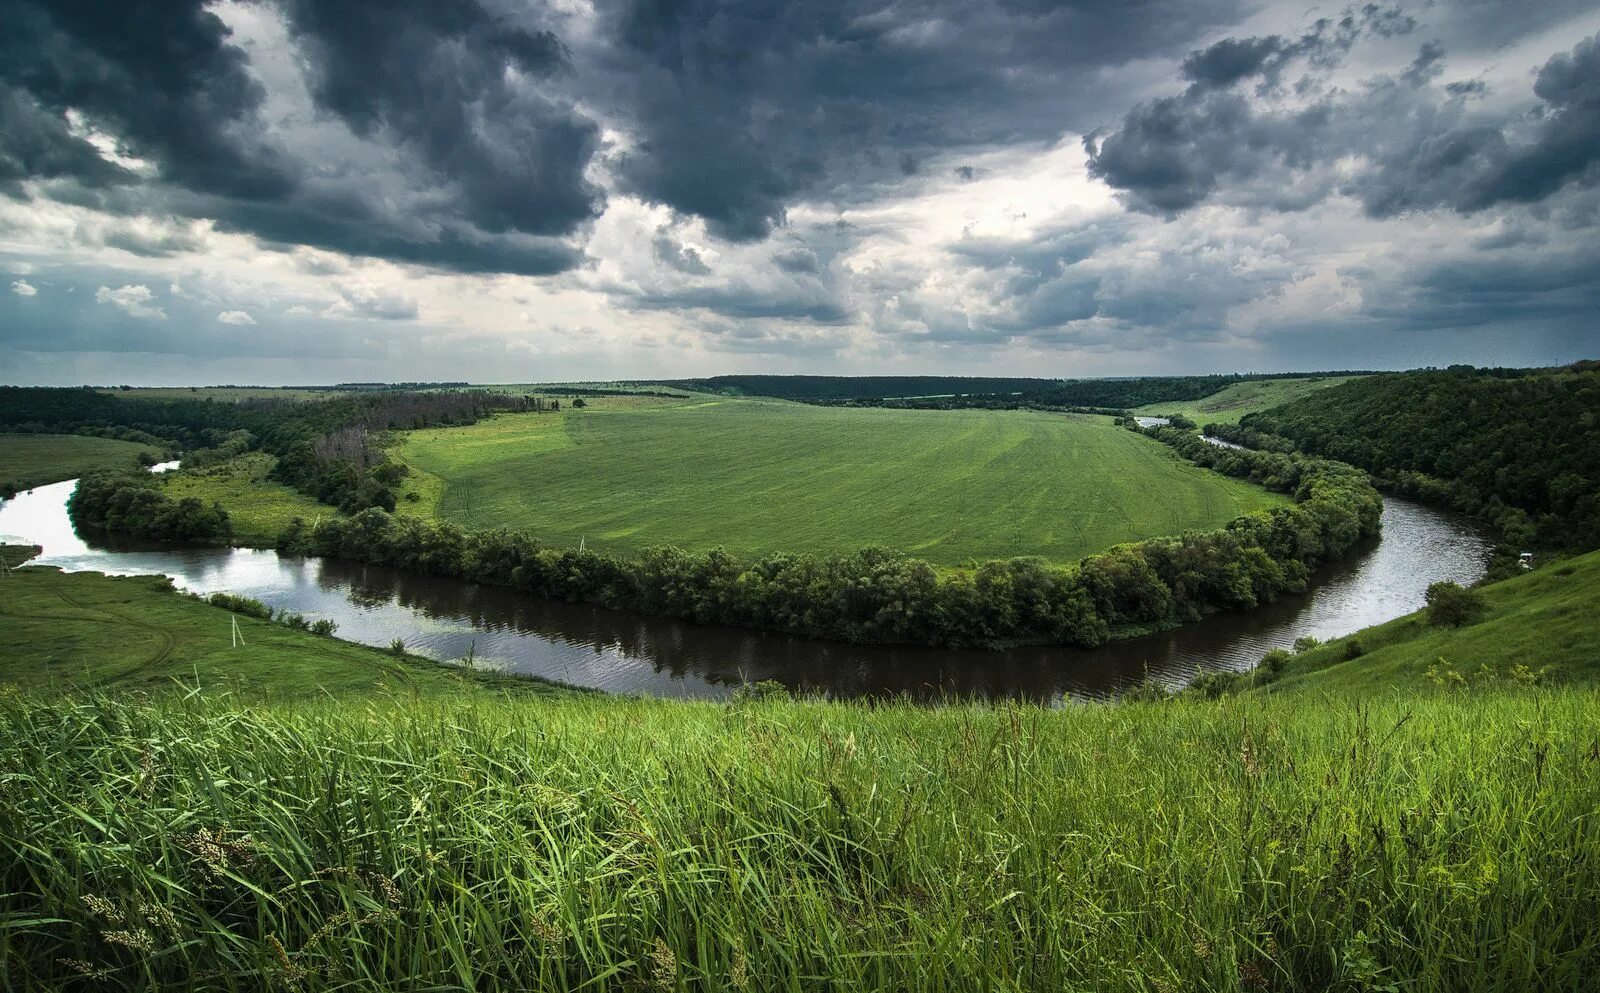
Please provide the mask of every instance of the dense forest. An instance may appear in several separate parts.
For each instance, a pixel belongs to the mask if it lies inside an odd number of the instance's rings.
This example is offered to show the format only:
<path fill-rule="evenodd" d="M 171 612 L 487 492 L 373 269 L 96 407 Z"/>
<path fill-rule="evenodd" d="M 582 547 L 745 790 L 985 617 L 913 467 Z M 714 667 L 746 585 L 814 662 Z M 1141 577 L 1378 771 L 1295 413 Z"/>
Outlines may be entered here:
<path fill-rule="evenodd" d="M 1501 528 L 1511 543 L 1590 549 L 1600 547 L 1600 363 L 1586 362 L 1555 370 L 1474 369 L 1463 367 L 1360 379 L 1242 419 L 1238 428 L 1212 427 L 1213 434 L 1258 447 L 1284 447 L 1283 438 L 1301 450 L 1367 468 L 1383 489 L 1478 514 Z"/>
<path fill-rule="evenodd" d="M 659 381 L 655 384 L 702 391 L 771 397 L 826 405 L 877 406 L 912 409 L 1017 409 L 1119 411 L 1154 403 L 1200 400 L 1236 383 L 1249 380 L 1295 378 L 1311 375 L 1363 375 L 1355 372 L 1330 373 L 1289 373 L 1082 379 L 1044 379 L 969 377 L 933 377 L 724 376 L 702 379 Z"/>

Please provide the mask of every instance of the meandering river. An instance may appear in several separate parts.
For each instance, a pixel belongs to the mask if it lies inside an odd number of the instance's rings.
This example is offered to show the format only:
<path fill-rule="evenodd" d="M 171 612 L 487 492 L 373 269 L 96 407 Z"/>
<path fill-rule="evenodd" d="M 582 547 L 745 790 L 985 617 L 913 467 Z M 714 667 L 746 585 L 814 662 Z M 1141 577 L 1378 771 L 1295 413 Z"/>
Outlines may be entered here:
<path fill-rule="evenodd" d="M 338 623 L 338 637 L 381 647 L 401 638 L 412 651 L 448 662 L 472 655 L 479 664 L 615 692 L 681 697 L 721 697 L 743 681 L 773 679 L 797 689 L 840 697 L 903 694 L 919 698 L 1010 698 L 1049 702 L 1105 697 L 1148 676 L 1176 687 L 1206 668 L 1250 668 L 1266 651 L 1304 635 L 1331 638 L 1417 610 L 1427 584 L 1446 579 L 1468 584 L 1483 575 L 1491 543 L 1470 520 L 1404 500 L 1386 497 L 1381 540 L 1315 576 L 1313 590 L 1248 613 L 1220 615 L 1176 631 L 1087 650 L 1042 646 L 996 651 L 853 645 L 684 622 L 539 599 L 515 592 L 360 563 L 282 556 L 273 551 L 137 544 L 76 534 L 64 508 L 75 480 L 30 490 L 0 504 L 0 541 L 42 546 L 39 564 L 118 575 L 166 573 L 181 588 L 203 594 L 225 591 L 257 599 L 275 608 Z"/>

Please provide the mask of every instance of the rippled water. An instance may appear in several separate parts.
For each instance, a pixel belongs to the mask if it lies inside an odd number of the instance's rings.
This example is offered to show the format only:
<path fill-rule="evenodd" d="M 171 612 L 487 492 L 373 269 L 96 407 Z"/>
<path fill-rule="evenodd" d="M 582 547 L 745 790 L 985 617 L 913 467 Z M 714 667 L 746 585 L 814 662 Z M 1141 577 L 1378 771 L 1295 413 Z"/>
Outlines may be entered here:
<path fill-rule="evenodd" d="M 542 600 L 514 592 L 359 563 L 282 556 L 272 551 L 137 545 L 106 538 L 88 539 L 75 533 L 64 509 L 74 481 L 32 490 L 0 505 L 0 540 L 43 546 L 42 564 L 117 574 L 167 574 L 181 588 L 201 593 L 226 591 L 255 598 L 276 608 L 337 621 L 339 637 L 381 647 L 400 637 L 410 649 L 443 661 L 473 655 L 479 663 L 609 691 L 685 697 L 720 697 L 744 680 L 776 679 L 792 687 L 839 696 L 905 694 L 924 699 L 953 697 L 1014 698 L 1043 701 L 1103 697 L 1148 675 L 1173 686 L 1189 680 L 1200 668 L 1249 668 L 1270 648 L 1289 645 L 1297 636 L 1335 637 L 1419 609 L 1427 584 L 1448 578 L 1465 584 L 1482 576 L 1491 543 L 1466 519 L 1403 500 L 1387 498 L 1380 542 L 1316 576 L 1314 590 L 1248 613 L 1221 615 L 1173 632 L 1090 650 L 1044 647 L 988 651 L 852 645 L 711 626 Z"/>

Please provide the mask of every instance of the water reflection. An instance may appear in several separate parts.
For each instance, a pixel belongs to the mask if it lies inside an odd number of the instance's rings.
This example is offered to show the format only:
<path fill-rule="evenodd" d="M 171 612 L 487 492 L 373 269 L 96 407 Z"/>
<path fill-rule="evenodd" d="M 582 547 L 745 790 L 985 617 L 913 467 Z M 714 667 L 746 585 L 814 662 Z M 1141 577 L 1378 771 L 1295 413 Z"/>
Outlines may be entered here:
<path fill-rule="evenodd" d="M 689 623 L 534 598 L 505 590 L 359 563 L 286 557 L 270 551 L 141 544 L 74 532 L 64 510 L 74 482 L 32 490 L 0 505 L 0 540 L 42 545 L 42 564 L 119 574 L 166 573 L 181 588 L 205 594 L 223 590 L 259 599 L 273 607 L 338 622 L 340 637 L 382 647 L 399 637 L 413 650 L 443 661 L 473 656 L 479 663 L 610 691 L 686 697 L 719 697 L 741 682 L 773 678 L 791 687 L 843 697 L 902 693 L 920 699 L 972 698 L 1046 701 L 1104 697 L 1147 675 L 1177 686 L 1204 668 L 1248 668 L 1272 647 L 1286 646 L 1301 634 L 1330 638 L 1416 610 L 1428 583 L 1447 578 L 1466 583 L 1481 577 L 1490 544 L 1467 520 L 1393 497 L 1386 501 L 1382 540 L 1317 576 L 1313 591 L 1246 614 L 1222 615 L 1177 631 L 1085 651 L 1045 646 L 998 651 L 943 650 L 906 646 L 858 646 Z"/>

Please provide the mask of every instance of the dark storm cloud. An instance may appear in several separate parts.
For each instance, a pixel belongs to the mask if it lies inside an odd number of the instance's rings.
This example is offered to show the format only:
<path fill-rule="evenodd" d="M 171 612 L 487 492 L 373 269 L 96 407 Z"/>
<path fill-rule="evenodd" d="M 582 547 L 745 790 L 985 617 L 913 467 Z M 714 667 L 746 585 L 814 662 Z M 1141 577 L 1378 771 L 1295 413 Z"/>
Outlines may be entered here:
<path fill-rule="evenodd" d="M 130 179 L 125 170 L 112 171 L 89 160 L 87 143 L 60 126 L 41 131 L 36 115 L 45 113 L 58 122 L 72 108 L 115 134 L 133 155 L 154 161 L 171 180 L 201 192 L 255 197 L 282 195 L 291 184 L 268 151 L 239 138 L 231 126 L 249 118 L 265 95 L 246 70 L 244 52 L 227 43 L 228 28 L 198 0 L 100 3 L 89 0 L 12 0 L 0 36 L 0 83 L 9 91 L 7 121 L 32 118 L 36 126 L 19 142 L 8 126 L 0 159 L 33 145 L 35 157 L 41 155 L 40 141 L 50 144 L 44 159 L 57 165 L 28 175 L 65 176 L 98 185 Z"/>
<path fill-rule="evenodd" d="M 1350 47 L 1362 31 L 1395 34 L 1404 25 L 1382 17 L 1306 36 L 1291 46 L 1279 38 L 1229 39 L 1192 54 L 1183 65 L 1191 84 L 1183 93 L 1150 101 L 1133 108 L 1111 134 L 1086 138 L 1091 173 L 1118 190 L 1134 208 L 1170 216 L 1208 201 L 1299 210 L 1336 191 L 1355 195 L 1371 217 L 1387 217 L 1411 210 L 1442 208 L 1471 213 L 1500 204 L 1540 202 L 1566 187 L 1592 185 L 1600 173 L 1600 48 L 1593 37 L 1550 57 L 1539 72 L 1532 92 L 1541 102 L 1528 118 L 1491 118 L 1470 109 L 1466 101 L 1485 91 L 1480 81 L 1434 85 L 1444 72 L 1445 50 L 1437 41 L 1423 42 L 1410 66 L 1393 77 L 1378 77 L 1352 92 L 1318 85 L 1307 76 L 1297 88 L 1301 103 L 1285 110 L 1253 98 L 1236 85 L 1253 79 L 1272 87 L 1294 59 L 1330 61 Z M 1353 176 L 1336 179 L 1332 165 L 1341 158 L 1358 162 Z"/>
<path fill-rule="evenodd" d="M 1173 54 L 1239 10 L 1234 0 L 1176 0 L 1025 2 L 1018 0 L 914 0 L 889 6 L 864 0 L 794 3 L 783 0 L 633 0 L 608 21 L 619 43 L 609 57 L 618 82 L 619 103 L 641 140 L 620 166 L 626 187 L 645 198 L 703 218 L 718 236 L 743 241 L 766 236 L 796 197 L 851 181 L 893 180 L 931 153 L 1058 136 L 1085 126 L 1097 99 L 1108 96 L 1102 71 L 1138 59 Z"/>
<path fill-rule="evenodd" d="M 59 201 L 122 214 L 176 214 L 214 219 L 219 229 L 252 234 L 271 244 L 306 245 L 457 270 L 547 274 L 572 268 L 582 257 L 568 239 L 600 209 L 599 193 L 582 177 L 597 146 L 597 126 L 540 88 L 567 66 L 565 50 L 552 33 L 506 21 L 471 0 L 437 0 L 399 6 L 341 0 L 284 0 L 281 5 L 304 56 L 315 101 L 361 137 L 401 150 L 400 172 L 352 179 L 351 165 L 319 157 L 320 147 L 279 147 L 261 119 L 265 93 L 226 25 L 199 0 L 148 0 L 124 4 L 22 0 L 9 11 L 0 41 L 0 192 L 22 197 L 24 179 L 51 181 L 44 194 Z M 150 163 L 153 177 L 109 161 L 68 120 L 68 111 L 115 140 L 123 154 Z"/>
<path fill-rule="evenodd" d="M 565 235 L 600 212 L 600 192 L 584 179 L 583 170 L 597 147 L 598 127 L 565 103 L 540 91 L 545 82 L 569 69 L 567 49 L 551 31 L 520 26 L 493 15 L 474 0 L 437 0 L 400 4 L 379 0 L 284 0 L 285 11 L 312 69 L 312 92 L 319 106 L 340 116 L 358 135 L 395 138 L 460 194 L 460 211 L 484 232 Z"/>

